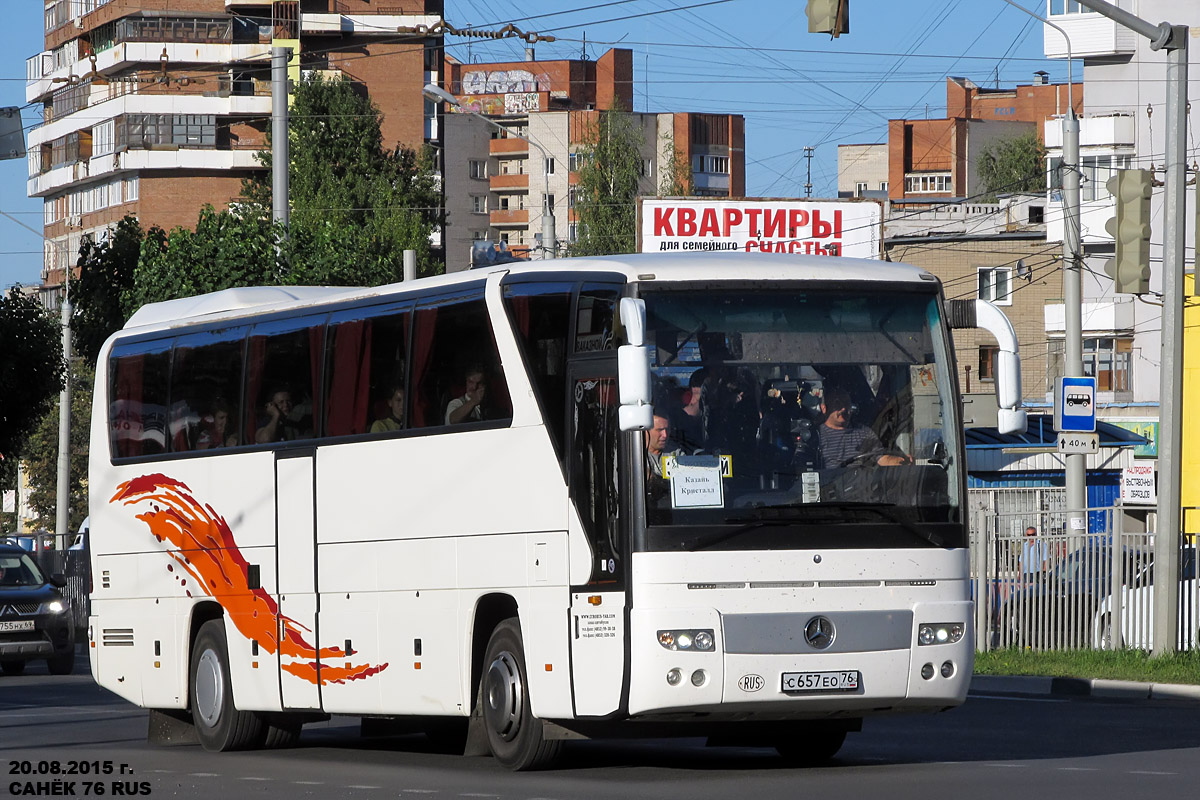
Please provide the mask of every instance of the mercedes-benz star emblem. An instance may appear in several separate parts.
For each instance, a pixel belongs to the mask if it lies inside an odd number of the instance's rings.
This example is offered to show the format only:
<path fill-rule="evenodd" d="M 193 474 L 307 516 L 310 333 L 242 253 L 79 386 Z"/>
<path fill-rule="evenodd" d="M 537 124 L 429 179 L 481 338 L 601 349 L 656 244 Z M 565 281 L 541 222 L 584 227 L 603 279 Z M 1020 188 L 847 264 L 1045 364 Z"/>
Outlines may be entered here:
<path fill-rule="evenodd" d="M 805 641 L 815 649 L 826 649 L 832 644 L 835 634 L 835 627 L 830 620 L 822 616 L 816 616 L 808 621 L 804 630 Z"/>

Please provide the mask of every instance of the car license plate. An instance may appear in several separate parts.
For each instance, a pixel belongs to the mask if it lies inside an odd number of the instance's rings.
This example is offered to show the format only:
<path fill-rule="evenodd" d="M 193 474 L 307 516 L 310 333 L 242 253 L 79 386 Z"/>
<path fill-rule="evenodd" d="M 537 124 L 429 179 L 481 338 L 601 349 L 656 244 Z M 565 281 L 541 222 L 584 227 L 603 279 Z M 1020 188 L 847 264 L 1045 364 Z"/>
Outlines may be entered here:
<path fill-rule="evenodd" d="M 29 631 L 34 630 L 35 624 L 33 620 L 19 620 L 17 621 L 0 621 L 0 632 Z"/>
<path fill-rule="evenodd" d="M 782 674 L 782 691 L 786 693 L 817 692 L 832 692 L 855 691 L 859 689 L 860 681 L 860 673 L 856 671 L 826 671 L 822 672 L 790 672 Z"/>

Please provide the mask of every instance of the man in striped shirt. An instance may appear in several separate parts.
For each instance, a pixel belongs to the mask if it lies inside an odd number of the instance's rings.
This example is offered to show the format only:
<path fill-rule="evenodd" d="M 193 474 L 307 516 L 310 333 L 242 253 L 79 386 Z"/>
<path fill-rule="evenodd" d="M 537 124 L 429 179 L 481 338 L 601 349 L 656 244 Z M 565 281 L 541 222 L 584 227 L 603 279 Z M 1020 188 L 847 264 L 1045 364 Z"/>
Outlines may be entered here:
<path fill-rule="evenodd" d="M 854 408 L 848 393 L 840 389 L 828 389 L 823 396 L 822 411 L 825 415 L 825 421 L 818 429 L 820 466 L 824 468 L 839 468 L 848 466 L 857 461 L 865 465 L 894 466 L 913 463 L 908 456 L 890 453 L 870 427 L 852 424 Z"/>

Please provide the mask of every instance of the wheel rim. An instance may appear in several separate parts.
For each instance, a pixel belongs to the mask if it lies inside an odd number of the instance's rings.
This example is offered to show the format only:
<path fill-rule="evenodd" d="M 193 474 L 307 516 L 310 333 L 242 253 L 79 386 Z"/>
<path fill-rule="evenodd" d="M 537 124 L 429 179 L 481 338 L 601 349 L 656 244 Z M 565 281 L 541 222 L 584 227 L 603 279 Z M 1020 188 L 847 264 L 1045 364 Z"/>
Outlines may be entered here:
<path fill-rule="evenodd" d="M 498 654 L 488 669 L 485 686 L 485 703 L 484 714 L 490 730 L 506 742 L 512 741 L 520 732 L 522 719 L 523 689 L 521 675 L 515 658 L 512 653 L 505 651 Z"/>
<path fill-rule="evenodd" d="M 195 680 L 195 711 L 202 723 L 209 728 L 215 726 L 219 720 L 224 699 L 225 687 L 219 657 L 212 649 L 203 651 L 197 665 Z"/>

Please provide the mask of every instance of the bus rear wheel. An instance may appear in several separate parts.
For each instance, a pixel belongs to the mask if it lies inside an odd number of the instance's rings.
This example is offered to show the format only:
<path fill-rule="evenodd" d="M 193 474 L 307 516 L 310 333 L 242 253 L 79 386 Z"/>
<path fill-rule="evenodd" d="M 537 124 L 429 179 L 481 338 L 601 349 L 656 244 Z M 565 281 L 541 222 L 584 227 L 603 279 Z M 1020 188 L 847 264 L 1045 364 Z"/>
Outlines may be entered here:
<path fill-rule="evenodd" d="M 528 692 L 527 672 L 523 650 L 523 642 L 518 620 L 511 617 L 496 626 L 486 649 L 480 689 L 480 698 L 489 748 L 498 762 L 515 771 L 547 768 L 557 758 L 561 750 L 561 741 L 545 739 L 543 722 L 532 715 Z"/>
<path fill-rule="evenodd" d="M 208 621 L 201 627 L 194 644 L 191 657 L 190 704 L 196 733 L 202 746 L 209 751 L 225 751 L 257 748 L 265 739 L 264 723 L 260 717 L 252 712 L 239 711 L 234 707 L 232 687 L 230 679 L 227 642 L 222 619 Z"/>

